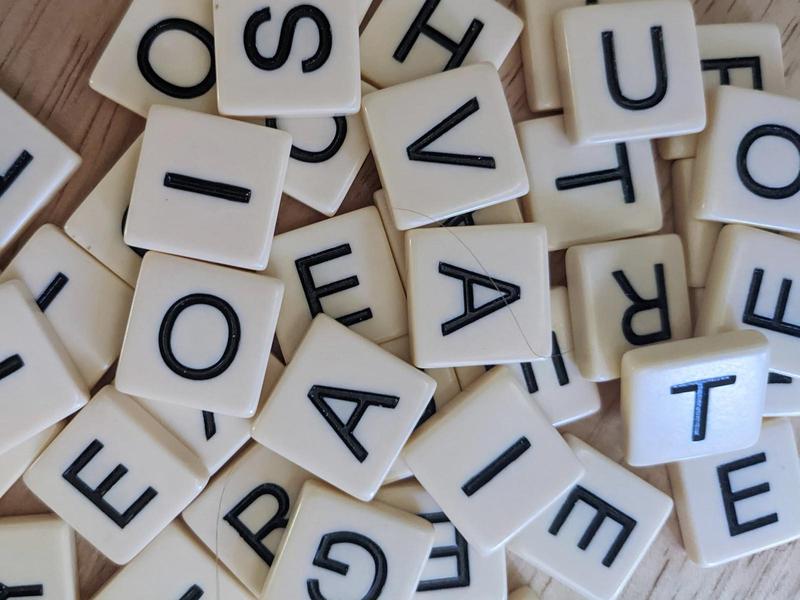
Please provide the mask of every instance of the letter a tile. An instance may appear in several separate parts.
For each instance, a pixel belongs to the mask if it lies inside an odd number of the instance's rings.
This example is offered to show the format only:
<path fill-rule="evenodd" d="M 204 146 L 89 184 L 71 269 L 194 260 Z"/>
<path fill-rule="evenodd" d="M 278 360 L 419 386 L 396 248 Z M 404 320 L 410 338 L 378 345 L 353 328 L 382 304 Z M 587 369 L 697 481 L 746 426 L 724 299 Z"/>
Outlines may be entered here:
<path fill-rule="evenodd" d="M 382 183 L 398 230 L 407 230 L 522 196 L 528 192 L 528 180 L 502 85 L 496 70 L 489 64 L 482 63 L 431 76 L 370 94 L 363 100 L 363 116 Z"/>
<path fill-rule="evenodd" d="M 685 548 L 690 558 L 703 567 L 717 566 L 800 538 L 800 466 L 792 424 L 786 419 L 765 420 L 758 443 L 743 450 L 671 464 L 669 474 Z"/>
<path fill-rule="evenodd" d="M 611 600 L 617 597 L 650 547 L 672 511 L 673 503 L 670 497 L 617 464 L 574 436 L 568 434 L 565 439 L 585 469 L 585 475 L 508 544 L 508 548 L 512 553 L 589 599 L 596 600 Z"/>
<path fill-rule="evenodd" d="M 551 352 L 551 326 L 548 259 L 545 227 L 537 224 L 504 225 L 425 229 L 407 232 L 406 257 L 408 265 L 409 310 L 414 364 L 421 368 L 494 364 L 529 361 L 549 356 Z"/>

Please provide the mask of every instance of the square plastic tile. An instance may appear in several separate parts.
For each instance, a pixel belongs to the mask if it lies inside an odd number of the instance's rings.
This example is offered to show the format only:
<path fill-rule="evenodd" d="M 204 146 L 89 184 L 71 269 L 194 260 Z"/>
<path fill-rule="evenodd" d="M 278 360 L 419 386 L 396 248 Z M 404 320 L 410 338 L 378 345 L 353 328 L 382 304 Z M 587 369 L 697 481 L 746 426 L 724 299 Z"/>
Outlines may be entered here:
<path fill-rule="evenodd" d="M 57 423 L 23 442 L 0 454 L 0 498 L 4 495 L 22 475 L 29 466 L 63 428 L 63 423 Z"/>

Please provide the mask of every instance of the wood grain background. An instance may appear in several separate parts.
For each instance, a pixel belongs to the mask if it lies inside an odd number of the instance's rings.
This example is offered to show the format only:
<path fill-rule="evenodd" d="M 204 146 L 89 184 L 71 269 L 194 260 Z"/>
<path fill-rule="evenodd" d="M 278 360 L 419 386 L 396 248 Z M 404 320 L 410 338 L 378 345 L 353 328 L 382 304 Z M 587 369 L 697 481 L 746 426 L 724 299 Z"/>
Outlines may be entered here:
<path fill-rule="evenodd" d="M 63 190 L 27 230 L 20 243 L 44 222 L 62 224 L 142 130 L 144 120 L 88 88 L 88 77 L 130 0 L 0 0 L 0 87 L 83 157 L 83 165 Z M 679 527 L 673 515 L 621 596 L 626 599 L 781 599 L 800 598 L 800 543 L 794 543 L 715 569 L 700 569 L 688 560 L 682 548 Z M 782 32 L 788 93 L 800 99 L 800 0 L 694 0 L 695 10 L 700 23 L 764 21 L 777 24 Z M 617 384 L 603 384 L 604 407 L 601 413 L 568 429 L 614 459 L 622 461 L 621 436 Z M 81 596 L 87 600 L 117 569 L 98 554 L 84 540 L 78 540 Z M 513 587 L 529 582 L 544 600 L 578 598 L 575 593 L 510 556 L 509 583 Z M 532 117 L 527 107 L 519 51 L 515 47 L 501 70 L 515 122 Z M 341 210 L 345 212 L 370 204 L 373 192 L 381 186 L 371 157 L 362 169 Z M 48 510 L 19 483 L 0 502 L 0 516 L 39 513 Z M 284 198 L 278 222 L 279 233 L 322 219 L 321 215 L 289 198 Z M 664 468 L 635 469 L 639 475 L 669 494 L 670 488 Z M 552 255 L 553 284 L 564 284 L 562 255 Z M 661 165 L 666 211 L 669 207 L 667 165 Z M 6 265 L 16 248 L 11 248 L 0 260 L 0 266 Z M 507 5 L 513 5 L 512 0 L 500 0 Z"/>

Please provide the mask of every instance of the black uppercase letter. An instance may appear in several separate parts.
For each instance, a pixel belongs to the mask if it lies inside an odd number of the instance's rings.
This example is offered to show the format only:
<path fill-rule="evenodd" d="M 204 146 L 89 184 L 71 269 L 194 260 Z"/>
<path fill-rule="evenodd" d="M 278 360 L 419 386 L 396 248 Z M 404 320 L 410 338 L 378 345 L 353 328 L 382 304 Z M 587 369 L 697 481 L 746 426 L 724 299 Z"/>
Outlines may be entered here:
<path fill-rule="evenodd" d="M 341 544 L 348 544 L 360 547 L 370 555 L 374 563 L 374 573 L 373 580 L 368 590 L 361 600 L 377 600 L 380 596 L 388 575 L 388 565 L 386 557 L 379 545 L 371 539 L 361 534 L 347 531 L 339 531 L 326 534 L 322 537 L 313 561 L 314 566 L 331 571 L 346 577 L 350 566 L 330 557 L 331 549 L 335 546 Z M 318 579 L 308 579 L 306 583 L 309 596 L 311 600 L 327 600 L 320 590 L 320 583 Z"/>
<path fill-rule="evenodd" d="M 0 362 L 0 380 L 4 379 L 24 367 L 24 362 L 19 354 L 14 354 Z"/>
<path fill-rule="evenodd" d="M 27 151 L 23 150 L 4 174 L 0 175 L 0 198 L 8 190 L 17 178 L 33 160 L 33 156 Z"/>
<path fill-rule="evenodd" d="M 620 270 L 614 272 L 613 276 L 625 295 L 633 303 L 626 310 L 623 316 L 622 323 L 623 334 L 629 343 L 637 346 L 650 344 L 671 339 L 671 330 L 665 277 L 663 264 L 659 263 L 654 266 L 657 290 L 657 296 L 652 299 L 643 299 L 633 287 L 624 272 Z M 659 310 L 660 322 L 660 329 L 648 334 L 637 334 L 633 328 L 633 319 L 638 313 L 655 309 Z"/>
<path fill-rule="evenodd" d="M 800 169 L 792 182 L 784 186 L 778 187 L 769 186 L 756 181 L 750 172 L 747 162 L 749 153 L 754 143 L 763 137 L 774 137 L 786 140 L 792 144 L 800 156 L 800 134 L 786 126 L 774 124 L 765 124 L 751 129 L 742 139 L 738 147 L 736 161 L 738 175 L 743 185 L 754 194 L 767 199 L 780 200 L 789 198 L 800 193 Z"/>
<path fill-rule="evenodd" d="M 768 377 L 768 385 L 773 385 L 777 384 L 782 385 L 789 385 L 793 383 L 792 377 L 774 372 L 769 372 Z"/>
<path fill-rule="evenodd" d="M 635 203 L 636 199 L 626 144 L 622 143 L 615 144 L 617 161 L 617 167 L 609 169 L 559 177 L 555 181 L 556 189 L 561 191 L 619 181 L 622 188 L 624 203 L 628 204 Z"/>
<path fill-rule="evenodd" d="M 409 160 L 414 161 L 470 167 L 492 169 L 496 169 L 496 161 L 492 156 L 472 155 L 432 151 L 426 150 L 426 148 L 471 116 L 480 110 L 480 106 L 477 97 L 473 97 L 435 126 L 407 147 L 407 153 Z"/>
<path fill-rule="evenodd" d="M 44 586 L 41 584 L 35 584 L 14 586 L 10 586 L 0 583 L 0 600 L 7 600 L 13 598 L 41 597 L 44 596 Z"/>
<path fill-rule="evenodd" d="M 433 546 L 428 560 L 456 558 L 456 574 L 450 577 L 445 577 L 434 579 L 420 580 L 417 588 L 418 592 L 431 591 L 469 587 L 471 582 L 468 547 L 466 540 L 454 526 L 454 544 L 447 546 Z M 443 512 L 421 514 L 417 515 L 433 524 L 449 524 L 450 521 Z"/>
<path fill-rule="evenodd" d="M 60 293 L 70 280 L 65 274 L 58 272 L 53 278 L 42 293 L 37 297 L 36 301 L 37 305 L 42 312 L 45 312 L 52 302 Z"/>
<path fill-rule="evenodd" d="M 570 383 L 569 377 L 560 347 L 556 333 L 552 331 L 552 352 L 551 361 L 558 381 L 559 387 L 564 387 Z M 534 370 L 533 363 L 528 362 L 519 364 L 522 371 L 528 393 L 533 394 L 539 392 L 539 387 Z"/>
<path fill-rule="evenodd" d="M 369 453 L 353 434 L 355 430 L 368 408 L 373 406 L 390 409 L 396 408 L 400 397 L 318 385 L 313 385 L 308 393 L 308 397 L 342 441 L 360 463 L 365 461 Z M 355 403 L 355 408 L 345 424 L 326 401 L 326 399 L 330 399 Z"/>
<path fill-rule="evenodd" d="M 202 415 L 203 419 L 205 437 L 207 441 L 213 438 L 217 434 L 217 429 L 215 417 L 214 413 L 207 411 L 202 411 Z"/>
<path fill-rule="evenodd" d="M 638 99 L 631 99 L 623 93 L 620 84 L 613 31 L 606 31 L 602 33 L 602 43 L 607 85 L 612 98 L 617 105 L 627 110 L 646 110 L 658 105 L 664 98 L 668 89 L 668 79 L 662 27 L 653 25 L 650 30 L 651 42 L 655 74 L 655 83 L 654 90 L 650 96 Z"/>
<path fill-rule="evenodd" d="M 128 468 L 121 464 L 117 465 L 112 471 L 96 488 L 92 488 L 80 478 L 80 472 L 105 446 L 96 438 L 63 473 L 62 477 L 82 494 L 119 527 L 123 529 L 156 497 L 158 492 L 150 486 L 122 513 L 105 500 L 104 496 L 127 474 Z"/>
<path fill-rule="evenodd" d="M 349 244 L 343 244 L 308 256 L 297 259 L 295 264 L 303 291 L 312 317 L 324 312 L 321 301 L 322 298 L 359 286 L 359 280 L 357 276 L 352 276 L 317 287 L 310 269 L 315 266 L 353 253 Z M 337 318 L 338 322 L 348 327 L 372 318 L 373 314 L 370 308 L 365 308 Z"/>
<path fill-rule="evenodd" d="M 207 180 L 180 174 L 168 172 L 166 173 L 163 181 L 163 185 L 168 188 L 208 196 L 239 203 L 248 204 L 251 198 L 251 189 L 229 184 Z"/>
<path fill-rule="evenodd" d="M 690 382 L 671 386 L 671 394 L 676 395 L 691 392 L 695 394 L 695 401 L 692 431 L 692 441 L 703 441 L 706 437 L 706 432 L 710 393 L 711 389 L 718 387 L 734 385 L 737 379 L 735 375 L 733 376 L 725 376 Z"/>
<path fill-rule="evenodd" d="M 476 475 L 471 478 L 462 486 L 462 490 L 467 497 L 471 497 L 509 466 L 524 454 L 527 450 L 531 448 L 531 444 L 527 437 L 523 436 L 516 441 L 498 457 Z"/>
<path fill-rule="evenodd" d="M 800 337 L 800 325 L 795 324 L 784 321 L 785 314 L 792 285 L 792 280 L 784 278 L 781 283 L 776 307 L 772 317 L 766 317 L 755 313 L 756 307 L 760 293 L 764 273 L 763 269 L 756 268 L 753 272 L 750 286 L 742 318 L 743 323 L 794 337 Z"/>
<path fill-rule="evenodd" d="M 178 18 L 168 18 L 159 22 L 146 31 L 139 44 L 137 54 L 137 61 L 140 72 L 146 81 L 159 91 L 171 97 L 182 99 L 192 99 L 203 95 L 210 91 L 216 82 L 214 40 L 211 33 L 196 23 L 189 20 Z M 192 86 L 179 86 L 164 79 L 157 73 L 150 62 L 150 52 L 153 44 L 160 35 L 169 31 L 182 31 L 191 35 L 200 41 L 207 49 L 210 63 L 208 71 L 202 81 Z"/>
<path fill-rule="evenodd" d="M 335 132 L 333 138 L 329 144 L 321 150 L 317 151 L 306 150 L 298 147 L 293 144 L 290 153 L 290 157 L 303 163 L 316 164 L 322 163 L 327 161 L 334 157 L 339 151 L 346 140 L 348 130 L 347 119 L 343 116 L 332 116 L 335 127 Z M 265 125 L 270 128 L 277 129 L 277 119 L 268 117 L 265 121 Z"/>
<path fill-rule="evenodd" d="M 581 501 L 595 509 L 596 513 L 594 517 L 578 543 L 578 548 L 586 550 L 602 525 L 605 519 L 609 518 L 618 523 L 622 528 L 602 561 L 603 566 L 610 568 L 624 545 L 637 524 L 636 520 L 615 507 L 611 505 L 583 487 L 579 485 L 573 489 L 557 514 L 548 531 L 552 535 L 557 536 L 561 528 L 567 520 L 577 503 Z"/>
<path fill-rule="evenodd" d="M 710 71 L 714 70 L 719 71 L 720 77 L 720 85 L 731 85 L 730 71 L 737 69 L 748 69 L 752 72 L 753 89 L 759 90 L 763 90 L 763 83 L 762 76 L 761 61 L 759 56 L 751 56 L 747 57 L 740 57 L 709 59 L 701 59 L 701 71 Z"/>
<path fill-rule="evenodd" d="M 168 310 L 163 318 L 159 332 L 158 340 L 161 356 L 168 368 L 181 377 L 192 380 L 200 381 L 214 378 L 226 371 L 233 362 L 237 354 L 241 336 L 241 327 L 237 313 L 230 304 L 221 298 L 210 294 L 195 293 L 185 296 L 174 303 Z M 226 321 L 228 328 L 228 336 L 226 347 L 217 362 L 207 367 L 201 368 L 191 368 L 181 363 L 174 354 L 172 347 L 172 332 L 179 317 L 183 311 L 195 305 L 206 305 L 216 309 L 222 314 Z"/>
<path fill-rule="evenodd" d="M 450 52 L 451 56 L 444 69 L 446 71 L 461 66 L 484 27 L 484 23 L 477 19 L 473 19 L 464 35 L 460 41 L 455 41 L 430 25 L 429 21 L 441 0 L 426 0 L 392 56 L 397 61 L 403 63 L 406 59 L 421 35 L 425 35 L 434 42 Z"/>
<path fill-rule="evenodd" d="M 204 591 L 201 587 L 195 584 L 190 587 L 181 597 L 179 600 L 198 600 L 203 597 Z"/>
<path fill-rule="evenodd" d="M 238 534 L 267 565 L 271 566 L 275 556 L 266 546 L 263 541 L 269 534 L 276 530 L 285 528 L 288 523 L 287 517 L 290 507 L 290 498 L 284 489 L 275 483 L 264 483 L 253 489 L 224 516 L 224 520 L 235 529 Z M 275 515 L 262 527 L 253 532 L 240 518 L 241 514 L 259 499 L 266 496 L 270 496 L 276 500 L 278 506 Z"/>
<path fill-rule="evenodd" d="M 262 70 L 271 71 L 279 69 L 288 61 L 291 51 L 296 28 L 302 19 L 309 19 L 316 25 L 319 36 L 319 41 L 317 49 L 313 55 L 302 60 L 302 73 L 310 73 L 322 67 L 327 61 L 331 53 L 333 40 L 330 22 L 324 13 L 318 7 L 304 4 L 293 8 L 287 13 L 282 25 L 276 53 L 271 57 L 266 57 L 262 55 L 257 46 L 257 34 L 260 27 L 271 20 L 271 9 L 267 7 L 256 12 L 249 18 L 244 29 L 243 40 L 246 53 L 252 64 Z"/>
<path fill-rule="evenodd" d="M 443 337 L 449 335 L 476 321 L 512 304 L 521 298 L 521 288 L 517 285 L 464 269 L 444 262 L 439 262 L 439 274 L 461 280 L 463 288 L 463 299 L 464 309 L 462 314 L 442 324 L 441 329 Z M 475 285 L 499 292 L 500 296 L 476 308 L 475 301 Z"/>
<path fill-rule="evenodd" d="M 734 537 L 778 522 L 778 513 L 773 513 L 743 523 L 739 522 L 736 510 L 736 503 L 756 496 L 768 493 L 770 489 L 770 484 L 765 482 L 754 486 L 735 491 L 731 489 L 730 473 L 739 470 L 767 462 L 766 454 L 762 452 L 754 455 L 718 466 L 717 470 L 721 493 L 730 535 Z"/>

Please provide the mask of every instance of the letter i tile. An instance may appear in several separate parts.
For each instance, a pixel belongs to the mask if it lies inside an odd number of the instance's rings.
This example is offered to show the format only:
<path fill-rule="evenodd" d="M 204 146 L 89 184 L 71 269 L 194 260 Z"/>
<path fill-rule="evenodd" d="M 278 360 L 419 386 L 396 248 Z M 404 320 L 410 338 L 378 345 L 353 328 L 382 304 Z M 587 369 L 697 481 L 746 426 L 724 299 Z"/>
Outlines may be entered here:
<path fill-rule="evenodd" d="M 671 464 L 669 473 L 685 548 L 690 558 L 703 567 L 717 566 L 800 538 L 800 464 L 792 426 L 787 419 L 765 420 L 758 442 L 754 446 L 734 452 Z"/>
<path fill-rule="evenodd" d="M 673 503 L 670 497 L 617 464 L 574 436 L 567 434 L 565 439 L 585 469 L 585 475 L 507 545 L 511 552 L 591 600 L 611 600 L 617 597 L 650 547 L 672 511 Z"/>
<path fill-rule="evenodd" d="M 79 413 L 50 445 L 25 474 L 24 482 L 34 494 L 109 559 L 118 564 L 127 564 L 197 496 L 207 482 L 208 474 L 202 462 L 144 411 L 132 398 L 107 386 L 98 392 L 86 408 Z"/>
<path fill-rule="evenodd" d="M 441 414 L 434 417 L 419 430 L 404 450 L 403 456 L 415 476 L 466 540 L 484 554 L 494 551 L 519 531 L 581 477 L 583 468 L 570 449 L 539 408 L 531 402 L 510 371 L 500 368 L 492 372 L 453 400 Z"/>
<path fill-rule="evenodd" d="M 411 600 L 434 541 L 434 527 L 427 520 L 378 502 L 365 504 L 315 481 L 309 481 L 303 486 L 297 506 L 287 526 L 287 532 L 260 598 L 266 600 L 305 598 L 312 600 L 324 600 L 328 598 L 347 598 Z"/>

